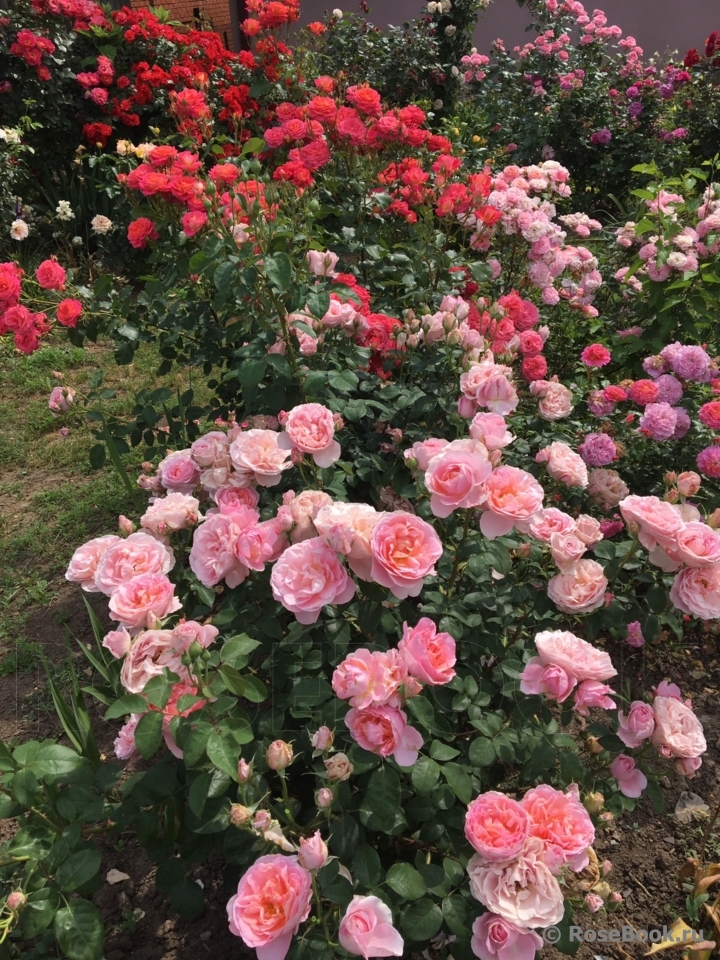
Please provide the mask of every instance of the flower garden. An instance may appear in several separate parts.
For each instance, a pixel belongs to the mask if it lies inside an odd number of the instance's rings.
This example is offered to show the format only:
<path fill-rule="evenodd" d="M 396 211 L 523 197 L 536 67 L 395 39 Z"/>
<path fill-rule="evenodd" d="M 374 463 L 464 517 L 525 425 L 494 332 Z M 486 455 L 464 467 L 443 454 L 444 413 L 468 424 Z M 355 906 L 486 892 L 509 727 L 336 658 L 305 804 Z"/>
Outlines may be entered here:
<path fill-rule="evenodd" d="M 298 0 L 248 0 L 244 51 L 230 54 L 214 32 L 181 28 L 163 11 L 111 10 L 90 0 L 23 0 L 0 12 L 0 361 L 6 371 L 48 370 L 43 448 L 79 442 L 90 483 L 115 484 L 93 520 L 77 514 L 69 546 L 54 549 L 84 625 L 66 624 L 68 669 L 61 673 L 39 650 L 55 727 L 1 741 L 0 958 L 186 957 L 193 953 L 142 953 L 131 935 L 158 936 L 139 910 L 107 921 L 130 876 L 114 868 L 126 849 L 141 850 L 162 914 L 203 932 L 205 948 L 266 960 L 363 957 L 532 960 L 536 952 L 594 955 L 596 931 L 664 927 L 653 948 L 708 960 L 720 935 L 718 804 L 715 775 L 717 640 L 720 617 L 720 351 L 716 313 L 720 267 L 719 98 L 720 36 L 668 63 L 647 57 L 634 39 L 576 0 L 525 0 L 534 29 L 524 47 L 481 54 L 470 43 L 481 0 L 431 1 L 412 24 L 381 34 L 361 15 L 336 10 L 297 34 Z M 659 825 L 649 852 L 665 884 L 637 906 L 612 861 L 646 817 Z M 673 819 L 686 799 L 702 803 L 694 839 L 667 854 Z M 53 484 L 73 497 L 74 456 L 55 454 Z M 74 380 L 68 357 L 98 368 Z M 611 956 L 638 957 L 648 946 L 635 941 Z M 116 372 L 131 399 L 117 405 Z"/>

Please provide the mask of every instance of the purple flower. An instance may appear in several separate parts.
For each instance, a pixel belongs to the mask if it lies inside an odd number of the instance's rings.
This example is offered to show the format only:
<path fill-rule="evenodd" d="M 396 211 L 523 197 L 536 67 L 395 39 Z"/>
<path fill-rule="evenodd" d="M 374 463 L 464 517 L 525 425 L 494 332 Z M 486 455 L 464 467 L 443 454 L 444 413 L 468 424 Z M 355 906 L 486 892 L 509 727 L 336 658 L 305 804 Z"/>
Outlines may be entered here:
<path fill-rule="evenodd" d="M 609 144 L 612 138 L 612 132 L 607 128 L 602 128 L 592 133 L 590 137 L 591 144 L 600 145 L 605 145 Z"/>
<path fill-rule="evenodd" d="M 629 105 L 628 112 L 628 116 L 634 119 L 638 117 L 642 112 L 643 108 L 641 102 L 635 102 Z"/>
<path fill-rule="evenodd" d="M 628 645 L 634 648 L 640 648 L 645 644 L 645 639 L 642 633 L 641 625 L 639 621 L 635 621 L 627 624 L 627 634 L 626 641 Z"/>
<path fill-rule="evenodd" d="M 674 94 L 674 85 L 671 83 L 667 83 L 665 84 L 661 84 L 659 88 L 659 94 L 661 98 L 666 100 L 671 98 Z"/>
<path fill-rule="evenodd" d="M 604 466 L 614 461 L 617 457 L 617 449 L 612 439 L 606 434 L 591 433 L 586 435 L 583 442 L 579 448 L 579 452 L 583 459 L 589 466 L 598 467 Z"/>
<path fill-rule="evenodd" d="M 691 425 L 691 420 L 687 412 L 681 407 L 674 407 L 677 414 L 677 422 L 676 427 L 671 439 L 676 440 L 681 439 L 689 432 Z"/>
<path fill-rule="evenodd" d="M 709 374 L 710 358 L 703 348 L 699 346 L 681 346 L 674 354 L 670 362 L 672 370 L 681 378 L 688 381 L 705 382 L 709 381 Z"/>
<path fill-rule="evenodd" d="M 669 374 L 663 374 L 656 378 L 655 382 L 660 391 L 658 398 L 658 403 L 666 403 L 673 406 L 679 402 L 683 395 L 683 388 L 681 383 L 673 376 Z"/>
<path fill-rule="evenodd" d="M 647 404 L 640 422 L 640 429 L 654 440 L 658 441 L 671 439 L 677 426 L 677 411 L 668 403 L 662 402 Z"/>

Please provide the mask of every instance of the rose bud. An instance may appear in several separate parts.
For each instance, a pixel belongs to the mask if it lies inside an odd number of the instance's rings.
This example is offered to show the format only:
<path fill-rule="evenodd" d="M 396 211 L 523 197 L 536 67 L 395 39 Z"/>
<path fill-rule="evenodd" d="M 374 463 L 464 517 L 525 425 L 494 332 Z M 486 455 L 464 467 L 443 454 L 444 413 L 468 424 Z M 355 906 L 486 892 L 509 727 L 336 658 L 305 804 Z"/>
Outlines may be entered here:
<path fill-rule="evenodd" d="M 283 771 L 292 762 L 293 756 L 293 751 L 291 745 L 281 740 L 276 740 L 269 745 L 266 757 L 268 765 L 272 770 L 279 771 Z"/>
<path fill-rule="evenodd" d="M 600 869 L 603 875 L 606 876 L 612 871 L 613 867 L 612 863 L 607 859 L 602 862 Z"/>
<path fill-rule="evenodd" d="M 589 736 L 586 742 L 587 748 L 591 753 L 596 754 L 601 753 L 604 748 L 602 746 L 599 742 L 598 738 L 593 736 Z"/>
<path fill-rule="evenodd" d="M 251 766 L 241 757 L 238 763 L 238 769 L 237 773 L 238 777 L 238 781 L 242 783 L 247 782 L 251 774 Z"/>
<path fill-rule="evenodd" d="M 321 836 L 319 829 L 311 838 L 305 838 L 301 839 L 298 853 L 298 860 L 301 866 L 308 870 L 317 870 L 323 867 L 327 861 L 328 853 L 327 847 Z"/>
<path fill-rule="evenodd" d="M 120 532 L 124 534 L 129 535 L 133 533 L 135 529 L 135 526 L 131 520 L 123 515 L 120 515 L 118 519 L 118 524 Z"/>
<path fill-rule="evenodd" d="M 334 798 L 332 790 L 328 788 L 321 788 L 316 795 L 316 800 L 317 806 L 321 809 L 327 809 L 332 805 Z"/>
<path fill-rule="evenodd" d="M 334 738 L 334 733 L 326 726 L 321 726 L 313 735 L 311 739 L 311 743 L 314 749 L 324 752 L 333 744 Z"/>
<path fill-rule="evenodd" d="M 600 792 L 596 792 L 587 795 L 584 800 L 583 803 L 588 812 L 592 814 L 598 814 L 604 805 L 604 797 Z"/>
<path fill-rule="evenodd" d="M 344 753 L 338 753 L 324 761 L 325 766 L 330 780 L 339 780 L 343 781 L 348 779 L 352 773 L 354 768 Z"/>
<path fill-rule="evenodd" d="M 250 810 L 245 806 L 238 804 L 231 804 L 230 813 L 229 817 L 231 824 L 238 827 L 250 821 L 252 815 Z"/>
<path fill-rule="evenodd" d="M 258 832 L 263 832 L 270 828 L 271 820 L 271 814 L 266 810 L 260 810 L 255 813 L 252 826 L 254 830 Z"/>
<path fill-rule="evenodd" d="M 701 486 L 701 477 L 696 473 L 692 471 L 688 471 L 680 474 L 677 478 L 677 487 L 681 496 L 686 497 L 694 496 L 699 490 Z"/>
<path fill-rule="evenodd" d="M 14 912 L 18 910 L 26 903 L 26 897 L 22 891 L 12 891 L 8 897 L 7 902 L 7 908 Z"/>

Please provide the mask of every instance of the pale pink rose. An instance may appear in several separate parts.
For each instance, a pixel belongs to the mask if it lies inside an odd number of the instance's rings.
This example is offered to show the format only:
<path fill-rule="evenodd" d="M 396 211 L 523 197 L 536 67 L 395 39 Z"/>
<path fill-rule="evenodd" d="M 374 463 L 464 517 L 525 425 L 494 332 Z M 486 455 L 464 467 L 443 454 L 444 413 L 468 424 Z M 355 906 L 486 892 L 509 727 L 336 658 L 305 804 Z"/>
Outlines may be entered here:
<path fill-rule="evenodd" d="M 597 913 L 604 905 L 604 901 L 599 895 L 592 893 L 587 893 L 584 900 L 591 913 Z"/>
<path fill-rule="evenodd" d="M 489 791 L 480 795 L 469 804 L 466 812 L 464 829 L 467 840 L 486 862 L 507 862 L 520 854 L 530 831 L 530 819 L 519 802 L 498 791 Z"/>
<path fill-rule="evenodd" d="M 690 567 L 705 567 L 720 562 L 720 534 L 705 523 L 691 520 L 677 535 L 673 555 Z"/>
<path fill-rule="evenodd" d="M 124 539 L 118 539 L 106 550 L 97 566 L 96 583 L 100 591 L 110 596 L 124 583 L 141 574 L 152 573 L 166 574 L 174 567 L 175 561 L 173 551 L 158 539 L 150 534 L 140 531 Z"/>
<path fill-rule="evenodd" d="M 508 466 L 501 466 L 494 470 L 485 483 L 486 501 L 485 508 L 480 521 L 480 529 L 487 538 L 491 539 L 508 534 L 514 527 L 521 532 L 527 532 L 533 518 L 541 509 L 544 496 L 544 490 L 531 474 L 519 468 Z"/>
<path fill-rule="evenodd" d="M 335 548 L 343 540 L 344 550 L 350 569 L 364 581 L 371 581 L 372 559 L 370 543 L 373 529 L 385 514 L 377 511 L 369 504 L 336 502 L 322 507 L 314 518 L 314 524 L 319 535 L 325 539 Z"/>
<path fill-rule="evenodd" d="M 273 486 L 280 482 L 282 472 L 292 467 L 289 450 L 281 449 L 278 443 L 280 434 L 273 430 L 252 429 L 241 433 L 232 441 L 230 448 L 231 459 L 237 471 L 251 475 L 260 486 Z"/>
<path fill-rule="evenodd" d="M 276 771 L 281 771 L 285 769 L 292 763 L 293 757 L 293 749 L 290 744 L 279 739 L 272 742 L 267 749 L 266 754 L 266 759 L 269 769 Z"/>
<path fill-rule="evenodd" d="M 475 920 L 472 927 L 471 950 L 481 960 L 534 960 L 535 953 L 543 948 L 543 942 L 540 936 L 533 931 L 519 929 L 499 915 L 488 912 Z"/>
<path fill-rule="evenodd" d="M 670 591 L 670 599 L 676 608 L 689 615 L 704 620 L 714 620 L 720 618 L 720 562 L 708 567 L 683 569 L 675 578 Z"/>
<path fill-rule="evenodd" d="M 330 781 L 338 780 L 339 781 L 347 781 L 355 768 L 344 753 L 339 752 L 332 755 L 323 761 Z"/>
<path fill-rule="evenodd" d="M 678 475 L 676 482 L 678 491 L 682 497 L 690 497 L 695 495 L 700 489 L 702 482 L 701 477 L 696 473 L 692 471 L 687 471 Z"/>
<path fill-rule="evenodd" d="M 586 550 L 586 544 L 573 533 L 553 533 L 550 540 L 550 546 L 553 559 L 561 571 L 565 571 L 576 562 L 581 559 Z"/>
<path fill-rule="evenodd" d="M 557 872 L 564 863 L 576 872 L 584 869 L 589 860 L 587 850 L 594 843 L 595 831 L 591 818 L 582 803 L 569 791 L 565 793 L 543 783 L 527 792 L 520 803 L 530 820 L 529 835 L 543 841 L 545 861 L 553 872 Z"/>
<path fill-rule="evenodd" d="M 199 500 L 189 495 L 173 491 L 162 498 L 157 498 L 148 508 L 140 521 L 141 526 L 160 536 L 164 536 L 168 534 L 197 524 L 199 517 Z"/>
<path fill-rule="evenodd" d="M 387 705 L 375 705 L 364 709 L 352 708 L 345 717 L 345 722 L 352 737 L 363 749 L 384 757 L 392 756 L 401 767 L 410 767 L 416 762 L 418 753 L 423 744 L 422 735 L 413 727 L 407 725 L 407 715 L 399 708 Z"/>
<path fill-rule="evenodd" d="M 340 327 L 348 332 L 354 331 L 356 326 L 362 319 L 362 315 L 359 314 L 353 304 L 349 302 L 344 303 L 337 300 L 331 300 L 328 310 L 322 318 L 322 326 L 330 328 Z"/>
<path fill-rule="evenodd" d="M 113 656 L 118 659 L 122 659 L 130 650 L 132 641 L 129 632 L 123 628 L 122 629 L 108 632 L 104 637 L 102 642 L 102 646 L 110 651 Z"/>
<path fill-rule="evenodd" d="M 390 589 L 399 600 L 418 595 L 423 587 L 423 577 L 435 574 L 434 564 L 442 554 L 442 544 L 434 529 L 428 523 L 413 515 L 402 511 L 398 511 L 384 515 L 374 527 L 370 542 L 372 557 L 371 577 L 375 582 Z"/>
<path fill-rule="evenodd" d="M 392 913 L 389 907 L 377 896 L 363 896 L 355 895 L 348 906 L 339 926 L 338 937 L 341 946 L 350 954 L 363 957 L 367 960 L 376 957 L 403 957 L 404 941 L 392 924 Z"/>
<path fill-rule="evenodd" d="M 406 460 L 412 459 L 416 461 L 418 469 L 422 471 L 427 470 L 430 460 L 449 445 L 449 441 L 437 438 L 430 438 L 421 442 L 415 442 L 412 447 L 404 451 L 404 456 Z"/>
<path fill-rule="evenodd" d="M 607 685 L 595 680 L 585 680 L 576 688 L 573 706 L 576 711 L 585 717 L 589 716 L 589 708 L 595 708 L 610 710 L 614 710 L 617 706 L 607 694 L 615 694 L 614 690 Z"/>
<path fill-rule="evenodd" d="M 200 481 L 200 470 L 188 449 L 171 453 L 160 462 L 157 469 L 157 475 L 165 489 L 190 495 Z"/>
<path fill-rule="evenodd" d="M 600 522 L 591 516 L 585 514 L 581 514 L 576 518 L 574 534 L 584 543 L 589 546 L 603 539 L 603 535 Z"/>
<path fill-rule="evenodd" d="M 644 773 L 637 767 L 634 759 L 624 754 L 620 754 L 615 758 L 610 766 L 610 773 L 617 781 L 620 792 L 625 796 L 631 798 L 639 798 L 646 787 L 648 782 Z"/>
<path fill-rule="evenodd" d="M 550 598 L 562 612 L 572 614 L 587 613 L 599 608 L 603 604 L 608 582 L 601 565 L 595 561 L 586 559 L 578 561 L 551 579 L 548 583 L 547 591 Z"/>
<path fill-rule="evenodd" d="M 573 410 L 572 395 L 569 389 L 562 384 L 552 381 L 548 381 L 548 386 L 544 396 L 540 400 L 538 406 L 538 413 L 541 418 L 548 421 L 556 421 L 569 415 Z"/>
<path fill-rule="evenodd" d="M 207 514 L 205 521 L 194 533 L 189 559 L 190 568 L 201 583 L 207 587 L 213 587 L 224 579 L 231 588 L 237 586 L 247 578 L 248 570 L 237 558 L 234 551 L 236 541 L 242 529 L 234 522 L 232 517 L 219 513 Z"/>
<path fill-rule="evenodd" d="M 143 573 L 120 585 L 111 596 L 108 606 L 111 618 L 116 620 L 133 634 L 180 609 L 182 605 L 174 593 L 175 587 L 163 573 Z"/>
<path fill-rule="evenodd" d="M 474 417 L 469 429 L 470 436 L 474 439 L 480 441 L 490 451 L 502 449 L 512 443 L 515 437 L 508 429 L 505 419 L 497 413 L 478 413 Z"/>
<path fill-rule="evenodd" d="M 298 853 L 298 863 L 307 870 L 319 870 L 324 866 L 328 858 L 328 849 L 322 838 L 319 829 L 309 838 L 301 838 Z"/>
<path fill-rule="evenodd" d="M 275 563 L 270 580 L 274 599 L 278 601 L 287 609 L 294 613 L 299 622 L 307 624 L 316 622 L 323 606 L 347 603 L 355 594 L 355 585 L 335 553 L 322 538 L 313 538 L 290 546 Z"/>
<path fill-rule="evenodd" d="M 271 521 L 263 524 L 251 525 L 241 530 L 234 544 L 234 552 L 242 567 L 257 571 L 262 571 L 267 563 L 275 559 L 275 551 L 278 534 L 275 526 Z"/>
<path fill-rule="evenodd" d="M 53 416 L 56 417 L 62 412 L 68 412 L 73 403 L 75 392 L 72 388 L 61 386 L 55 386 L 51 392 L 48 401 L 48 406 Z"/>
<path fill-rule="evenodd" d="M 229 449 L 230 445 L 227 435 L 220 431 L 211 431 L 194 441 L 189 449 L 195 463 L 202 469 L 230 467 L 231 462 Z"/>
<path fill-rule="evenodd" d="M 189 680 L 188 670 L 182 663 L 183 647 L 171 630 L 149 630 L 140 634 L 134 641 L 122 665 L 120 678 L 124 688 L 130 693 L 141 693 L 149 680 L 153 677 L 161 675 L 166 667 L 171 671 L 178 674 L 182 679 Z"/>
<path fill-rule="evenodd" d="M 570 487 L 586 488 L 588 484 L 588 474 L 587 467 L 581 456 L 573 451 L 567 444 L 557 441 L 539 451 L 535 458 L 536 463 L 545 463 L 547 471 L 550 477 Z"/>
<path fill-rule="evenodd" d="M 474 398 L 478 406 L 486 408 L 492 412 L 504 416 L 510 414 L 517 408 L 519 401 L 517 391 L 506 375 L 500 373 L 485 380 L 479 385 Z"/>
<path fill-rule="evenodd" d="M 80 584 L 85 592 L 102 592 L 96 582 L 96 575 L 99 562 L 108 549 L 116 543 L 120 542 L 120 538 L 115 535 L 106 535 L 89 541 L 76 549 L 67 568 L 65 575 L 66 580 Z"/>
<path fill-rule="evenodd" d="M 180 649 L 184 651 L 188 650 L 192 643 L 197 641 L 202 648 L 206 649 L 214 643 L 219 633 L 219 629 L 209 623 L 203 624 L 193 620 L 188 621 L 183 619 L 173 629 L 174 644 Z"/>
<path fill-rule="evenodd" d="M 652 707 L 642 701 L 633 701 L 626 718 L 622 710 L 618 712 L 618 736 L 627 747 L 633 749 L 639 747 L 643 741 L 651 737 L 655 727 L 655 719 Z"/>
<path fill-rule="evenodd" d="M 290 534 L 292 542 L 298 542 L 318 536 L 319 532 L 314 523 L 315 518 L 322 508 L 331 506 L 333 502 L 331 496 L 323 491 L 315 490 L 304 490 L 299 495 L 290 497 L 290 491 L 284 495 L 284 504 L 289 505 L 293 521 L 293 527 Z"/>
<path fill-rule="evenodd" d="M 328 788 L 321 788 L 316 795 L 316 803 L 319 809 L 327 809 L 332 806 L 334 799 L 332 790 Z"/>
<path fill-rule="evenodd" d="M 139 758 L 140 754 L 135 742 L 135 731 L 140 720 L 143 714 L 132 714 L 120 730 L 113 743 L 115 756 L 121 760 L 126 760 Z"/>
<path fill-rule="evenodd" d="M 310 914 L 312 895 L 312 875 L 298 863 L 296 858 L 277 854 L 270 854 L 257 859 L 240 880 L 236 895 L 231 898 L 227 905 L 230 932 L 242 939 L 246 946 L 257 950 L 259 960 L 283 960 L 300 925 Z"/>
<path fill-rule="evenodd" d="M 681 690 L 677 684 L 664 680 L 657 685 L 655 692 L 657 696 L 674 698 L 682 702 L 683 698 Z M 691 705 L 689 701 L 687 705 Z"/>
<path fill-rule="evenodd" d="M 307 403 L 295 407 L 287 413 L 284 425 L 284 433 L 279 434 L 278 443 L 281 449 L 290 450 L 296 449 L 302 452 L 311 454 L 316 464 L 324 468 L 329 467 L 338 460 L 341 454 L 340 444 L 334 439 L 335 425 L 332 411 L 319 403 Z"/>
<path fill-rule="evenodd" d="M 363 709 L 375 703 L 385 704 L 397 691 L 400 684 L 404 681 L 406 674 L 398 676 L 388 655 L 380 652 L 371 652 L 365 648 L 360 648 L 347 656 L 334 671 L 332 679 L 332 686 L 335 693 L 340 699 L 347 699 L 353 707 Z"/>
<path fill-rule="evenodd" d="M 407 623 L 403 623 L 403 635 L 398 645 L 398 649 L 409 673 L 422 683 L 430 685 L 443 685 L 449 683 L 455 675 L 454 665 L 456 661 L 456 646 L 454 638 L 448 633 L 438 632 L 435 624 L 430 618 L 421 618 L 415 627 L 409 628 Z"/>
<path fill-rule="evenodd" d="M 534 515 L 529 525 L 529 532 L 532 537 L 546 543 L 550 543 L 553 534 L 566 534 L 575 532 L 576 522 L 571 516 L 555 508 L 543 508 Z"/>
<path fill-rule="evenodd" d="M 258 506 L 259 500 L 259 494 L 257 489 L 251 487 L 239 488 L 230 486 L 214 489 L 212 496 L 220 513 L 230 515 L 241 508 L 254 509 Z"/>
<path fill-rule="evenodd" d="M 575 676 L 569 673 L 561 666 L 554 664 L 544 665 L 538 657 L 533 657 L 525 666 L 520 678 L 520 690 L 527 695 L 544 695 L 551 699 L 561 703 L 565 701 L 577 684 L 577 680 Z"/>
<path fill-rule="evenodd" d="M 536 634 L 535 643 L 540 661 L 545 665 L 559 665 L 570 675 L 574 676 L 578 681 L 593 680 L 605 681 L 617 675 L 608 654 L 594 647 L 586 641 L 566 631 L 546 631 Z"/>
<path fill-rule="evenodd" d="M 311 743 L 314 749 L 321 752 L 327 751 L 334 741 L 334 736 L 333 731 L 326 726 L 323 725 L 314 733 L 311 739 Z"/>
<path fill-rule="evenodd" d="M 492 472 L 492 465 L 489 460 L 486 448 L 478 440 L 459 441 L 468 445 L 472 445 L 474 449 L 457 449 L 457 442 L 452 443 L 430 460 L 424 479 L 427 488 L 431 494 L 430 507 L 436 517 L 447 518 L 455 509 L 465 509 L 479 506 L 485 500 L 484 483 Z"/>
<path fill-rule="evenodd" d="M 678 774 L 689 779 L 693 778 L 702 765 L 702 760 L 699 756 L 695 758 L 676 758 L 674 761 L 674 768 Z"/>
<path fill-rule="evenodd" d="M 543 860 L 544 846 L 543 841 L 535 837 L 529 837 L 517 858 L 508 863 L 487 863 L 477 854 L 472 857 L 467 867 L 472 895 L 492 912 L 499 915 L 519 929 L 544 928 L 559 923 L 564 913 L 564 898 L 557 881 Z"/>
<path fill-rule="evenodd" d="M 629 493 L 629 489 L 616 471 L 604 468 L 597 468 L 590 471 L 589 475 L 588 492 L 593 501 L 606 508 L 616 507 Z"/>
<path fill-rule="evenodd" d="M 684 521 L 671 504 L 654 496 L 643 496 L 631 495 L 624 498 L 619 504 L 620 511 L 627 524 L 636 524 L 639 528 L 639 540 L 646 549 L 651 550 L 658 544 L 666 549 L 674 546 L 678 533 L 684 528 Z"/>
<path fill-rule="evenodd" d="M 338 260 L 338 255 L 328 250 L 323 252 L 315 250 L 312 250 L 307 253 L 307 261 L 309 270 L 317 276 L 324 277 L 333 277 L 338 275 L 334 270 Z"/>
<path fill-rule="evenodd" d="M 691 708 L 675 698 L 657 696 L 652 704 L 655 718 L 655 729 L 652 735 L 652 742 L 664 752 L 669 751 L 670 756 L 684 758 L 694 758 L 706 753 L 707 746 L 702 725 L 693 712 Z"/>

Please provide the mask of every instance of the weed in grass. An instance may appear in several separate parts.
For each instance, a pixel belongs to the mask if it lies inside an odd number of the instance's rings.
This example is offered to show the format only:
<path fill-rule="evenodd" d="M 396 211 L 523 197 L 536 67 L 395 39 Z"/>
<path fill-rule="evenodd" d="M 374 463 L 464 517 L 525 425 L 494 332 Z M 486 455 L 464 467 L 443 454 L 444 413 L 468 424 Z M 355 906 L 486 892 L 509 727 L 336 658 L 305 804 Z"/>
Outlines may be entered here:
<path fill-rule="evenodd" d="M 38 670 L 42 648 L 39 644 L 20 638 L 15 642 L 14 649 L 0 661 L 0 676 L 26 675 Z"/>

